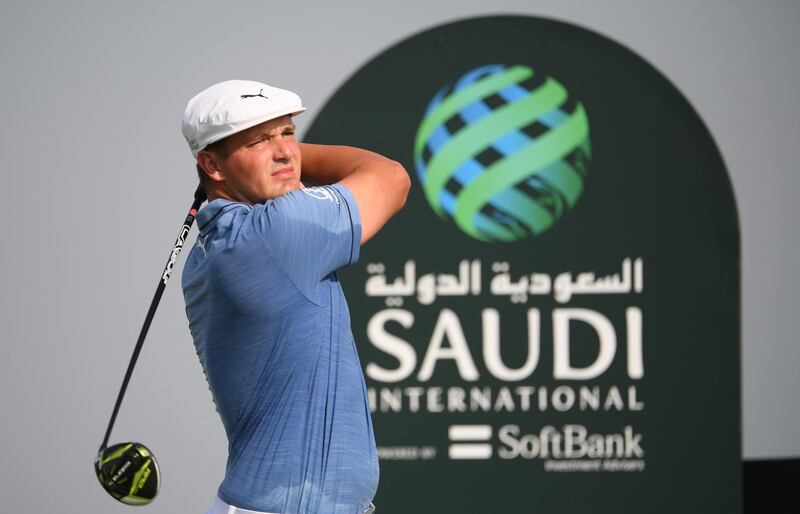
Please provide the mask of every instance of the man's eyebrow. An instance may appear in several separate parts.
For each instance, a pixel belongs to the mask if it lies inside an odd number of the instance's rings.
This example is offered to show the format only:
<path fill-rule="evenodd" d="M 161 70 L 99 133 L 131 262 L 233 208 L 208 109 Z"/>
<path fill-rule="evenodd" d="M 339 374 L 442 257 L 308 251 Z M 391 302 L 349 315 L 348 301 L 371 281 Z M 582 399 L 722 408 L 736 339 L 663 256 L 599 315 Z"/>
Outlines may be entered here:
<path fill-rule="evenodd" d="M 288 130 L 295 130 L 295 125 L 291 123 L 281 126 L 275 127 L 269 130 L 265 130 L 261 133 L 280 133 L 284 132 Z"/>
<path fill-rule="evenodd" d="M 272 129 L 265 128 L 255 131 L 246 138 L 251 141 L 265 136 L 269 137 L 273 134 L 283 133 L 289 130 L 293 131 L 296 130 L 296 126 L 293 124 L 288 124 L 286 125 L 272 128 Z"/>

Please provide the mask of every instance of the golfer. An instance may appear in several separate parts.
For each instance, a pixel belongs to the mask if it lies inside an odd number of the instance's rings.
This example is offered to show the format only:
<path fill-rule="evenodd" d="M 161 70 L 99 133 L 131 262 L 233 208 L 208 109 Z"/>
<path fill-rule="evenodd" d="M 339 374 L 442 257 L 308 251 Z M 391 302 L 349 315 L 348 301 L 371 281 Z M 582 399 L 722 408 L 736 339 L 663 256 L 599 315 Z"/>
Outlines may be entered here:
<path fill-rule="evenodd" d="M 197 215 L 199 236 L 187 259 L 182 279 L 187 315 L 196 350 L 228 439 L 229 461 L 210 514 L 358 514 L 375 511 L 371 502 L 378 486 L 379 469 L 365 383 L 352 333 L 348 308 L 335 270 L 358 261 L 360 246 L 373 237 L 405 203 L 410 179 L 401 165 L 377 154 L 357 148 L 301 144 L 297 141 L 292 117 L 304 111 L 300 98 L 292 92 L 251 81 L 226 81 L 209 87 L 188 101 L 182 126 L 209 202 Z"/>

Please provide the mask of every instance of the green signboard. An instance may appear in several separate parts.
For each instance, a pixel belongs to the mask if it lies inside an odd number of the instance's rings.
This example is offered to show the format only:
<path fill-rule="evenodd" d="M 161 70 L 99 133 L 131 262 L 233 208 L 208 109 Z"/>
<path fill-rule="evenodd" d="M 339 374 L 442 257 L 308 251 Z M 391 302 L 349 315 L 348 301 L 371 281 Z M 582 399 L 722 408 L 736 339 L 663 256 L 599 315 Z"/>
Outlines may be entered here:
<path fill-rule="evenodd" d="M 359 263 L 341 272 L 367 383 L 381 466 L 381 481 L 375 502 L 381 514 L 530 512 L 543 513 L 741 512 L 740 317 L 740 254 L 738 224 L 731 186 L 720 155 L 706 127 L 680 92 L 652 66 L 625 47 L 585 29 L 552 20 L 511 16 L 470 19 L 431 29 L 405 40 L 375 57 L 339 88 L 316 117 L 306 141 L 366 147 L 400 161 L 412 176 L 412 190 L 404 210 L 364 249 Z"/>

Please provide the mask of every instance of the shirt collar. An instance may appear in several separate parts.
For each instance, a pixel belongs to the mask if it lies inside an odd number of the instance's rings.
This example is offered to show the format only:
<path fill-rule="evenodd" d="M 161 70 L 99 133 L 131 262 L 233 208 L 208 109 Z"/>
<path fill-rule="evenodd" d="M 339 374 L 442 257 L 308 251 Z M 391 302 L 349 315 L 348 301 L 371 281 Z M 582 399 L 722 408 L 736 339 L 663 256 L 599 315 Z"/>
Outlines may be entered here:
<path fill-rule="evenodd" d="M 214 222 L 226 211 L 230 210 L 229 206 L 240 205 L 244 206 L 246 204 L 239 202 L 234 202 L 226 199 L 218 198 L 210 202 L 198 212 L 197 217 L 196 216 L 199 231 L 201 234 L 205 234 L 213 228 L 215 224 Z"/>

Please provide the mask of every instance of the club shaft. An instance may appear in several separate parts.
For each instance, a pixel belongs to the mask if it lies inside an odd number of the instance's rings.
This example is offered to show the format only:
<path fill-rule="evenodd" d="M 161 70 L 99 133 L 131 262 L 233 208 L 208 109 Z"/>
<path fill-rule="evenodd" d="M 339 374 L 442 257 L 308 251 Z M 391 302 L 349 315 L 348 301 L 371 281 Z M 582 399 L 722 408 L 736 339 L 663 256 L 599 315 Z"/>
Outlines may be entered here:
<path fill-rule="evenodd" d="M 174 266 L 195 219 L 196 214 L 205 199 L 205 194 L 199 185 L 194 195 L 194 201 L 185 219 L 163 271 L 143 324 L 118 395 L 115 404 L 103 441 L 100 447 L 100 451 L 106 448 L 122 401 L 149 328 Z"/>

